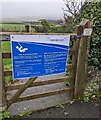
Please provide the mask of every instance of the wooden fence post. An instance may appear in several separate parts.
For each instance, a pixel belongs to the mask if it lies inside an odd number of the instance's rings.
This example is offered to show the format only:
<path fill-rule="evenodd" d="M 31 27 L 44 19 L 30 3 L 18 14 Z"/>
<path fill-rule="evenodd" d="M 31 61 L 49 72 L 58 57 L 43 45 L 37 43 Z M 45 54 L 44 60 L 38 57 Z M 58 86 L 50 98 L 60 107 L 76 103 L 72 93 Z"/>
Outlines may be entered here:
<path fill-rule="evenodd" d="M 72 62 L 73 66 L 72 75 L 72 84 L 71 89 L 72 87 L 72 91 L 71 95 L 72 93 L 72 98 L 74 98 L 74 89 L 76 76 L 77 65 L 78 55 L 79 47 L 80 41 L 80 37 L 75 38 L 78 39 L 74 42 L 73 49 L 75 52 L 72 56 Z M 83 31 L 83 30 L 82 26 L 78 25 L 80 26 L 77 26 L 76 32 L 77 34 L 77 36 L 81 36 Z"/>
<path fill-rule="evenodd" d="M 27 32 L 31 33 L 31 25 L 29 24 L 25 24 L 25 32 Z"/>
<path fill-rule="evenodd" d="M 90 42 L 90 40 L 88 36 L 84 36 L 84 34 L 83 36 L 85 28 L 91 28 L 91 25 L 89 20 L 86 19 L 84 20 L 80 23 L 81 29 L 81 33 L 82 37 L 80 38 L 80 42 L 78 54 L 77 67 L 76 78 L 75 82 L 74 97 L 76 98 L 80 97 L 82 100 L 84 92 L 85 82 L 87 78 L 87 70 L 88 56 L 89 49 L 88 45 Z"/>
<path fill-rule="evenodd" d="M 7 107 L 6 104 L 7 101 L 6 96 L 5 84 L 4 75 L 3 63 L 2 54 L 1 41 L 0 39 L 0 112 L 5 111 Z"/>

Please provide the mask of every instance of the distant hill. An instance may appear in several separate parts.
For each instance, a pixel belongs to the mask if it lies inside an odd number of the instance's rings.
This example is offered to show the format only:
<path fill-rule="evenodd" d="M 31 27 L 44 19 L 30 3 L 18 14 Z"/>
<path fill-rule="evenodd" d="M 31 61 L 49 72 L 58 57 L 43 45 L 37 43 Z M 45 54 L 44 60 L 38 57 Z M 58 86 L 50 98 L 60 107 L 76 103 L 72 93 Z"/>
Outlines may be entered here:
<path fill-rule="evenodd" d="M 15 24 L 16 23 L 17 24 L 17 23 L 24 23 L 25 22 L 31 23 L 31 22 L 37 22 L 42 19 L 36 19 L 34 17 L 16 17 L 16 18 L 2 18 L 2 20 L 0 20 L 0 23 L 14 23 Z M 64 21 L 60 19 L 50 19 L 48 20 L 50 23 L 53 23 L 53 24 L 61 24 Z M 42 18 L 43 19 L 43 18 Z"/>
<path fill-rule="evenodd" d="M 3 18 L 1 22 L 0 20 L 0 23 L 5 24 L 15 24 L 28 23 L 35 24 L 39 24 L 41 19 L 35 19 L 31 17 L 25 17 L 17 18 L 19 17 L 15 18 Z M 47 20 L 48 22 L 56 25 L 59 25 L 64 23 L 64 20 L 59 19 L 55 20 L 54 19 L 51 19 Z"/>

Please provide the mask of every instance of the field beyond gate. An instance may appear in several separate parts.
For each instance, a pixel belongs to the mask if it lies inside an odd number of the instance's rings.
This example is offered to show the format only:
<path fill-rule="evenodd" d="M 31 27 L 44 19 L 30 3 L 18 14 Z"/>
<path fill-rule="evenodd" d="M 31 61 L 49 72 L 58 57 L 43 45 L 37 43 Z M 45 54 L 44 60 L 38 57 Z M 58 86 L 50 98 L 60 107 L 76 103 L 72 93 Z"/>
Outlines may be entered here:
<path fill-rule="evenodd" d="M 69 51 L 69 55 L 71 59 L 71 63 L 66 65 L 67 69 L 67 75 L 61 75 L 58 77 L 55 76 L 54 78 L 50 79 L 51 77 L 50 75 L 49 79 L 37 80 L 34 83 L 34 78 L 29 79 L 27 82 L 27 80 L 20 82 L 22 81 L 15 82 L 11 82 L 11 83 L 6 85 L 5 82 L 5 77 L 13 76 L 12 75 L 12 71 L 10 70 L 6 70 L 4 69 L 5 67 L 2 61 L 3 60 L 5 60 L 11 58 L 11 52 L 8 52 L 2 53 L 1 46 L 1 41 L 4 42 L 6 42 L 10 40 L 10 36 L 11 34 L 16 35 L 14 34 L 20 35 L 18 34 L 25 35 L 34 35 L 38 33 L 18 33 L 4 32 L 0 33 L 1 36 L 0 37 L 1 38 L 0 43 L 0 69 L 1 73 L 0 80 L 1 78 L 0 83 L 2 86 L 2 97 L 1 95 L 2 102 L 1 106 L 8 108 L 14 103 L 19 102 L 31 100 L 46 97 L 60 94 L 69 93 L 72 99 L 74 96 L 75 87 L 77 88 L 76 82 L 75 81 L 78 74 L 77 64 L 80 50 L 79 45 L 80 47 L 80 43 L 82 40 L 84 41 L 81 36 L 82 32 L 83 32 L 81 28 L 83 26 L 83 30 L 85 26 L 86 27 L 89 27 L 88 21 L 86 21 L 84 25 L 83 25 L 78 26 L 77 33 L 78 34 L 70 33 L 69 34 L 71 37 L 71 43 Z M 39 91 L 39 93 L 35 91 L 36 92 L 32 92 L 29 96 L 30 91 L 27 95 L 26 97 L 23 92 L 27 89 L 33 88 L 44 87 L 40 89 L 42 89 L 46 86 L 50 85 L 51 86 L 53 85 L 54 86 L 59 83 L 66 87 L 60 88 L 62 87 L 59 85 L 58 89 L 54 89 L 50 88 L 50 89 L 48 92 L 47 90 L 43 92 Z M 65 34 L 51 34 L 52 35 L 67 35 Z M 84 52 L 86 53 L 87 49 L 85 46 Z M 85 45 L 86 47 L 87 46 L 87 42 L 86 41 Z M 14 94 L 11 94 L 12 90 L 13 91 L 16 91 L 12 93 Z M 87 55 L 88 54 L 85 54 L 85 59 Z M 11 96 L 6 94 L 9 94 L 10 92 Z M 80 67 L 83 69 L 85 68 L 84 66 L 84 68 Z M 41 35 L 45 35 L 43 34 L 41 34 L 40 32 Z M 47 35 L 51 35 L 49 34 L 47 34 Z M 81 72 L 85 73 L 83 71 Z M 69 77 L 68 75 L 69 72 Z M 67 86 L 65 85 L 68 84 Z M 38 34 L 39 36 L 39 32 Z M 77 37 L 78 36 L 80 37 Z M 80 90 L 79 91 L 80 93 Z"/>

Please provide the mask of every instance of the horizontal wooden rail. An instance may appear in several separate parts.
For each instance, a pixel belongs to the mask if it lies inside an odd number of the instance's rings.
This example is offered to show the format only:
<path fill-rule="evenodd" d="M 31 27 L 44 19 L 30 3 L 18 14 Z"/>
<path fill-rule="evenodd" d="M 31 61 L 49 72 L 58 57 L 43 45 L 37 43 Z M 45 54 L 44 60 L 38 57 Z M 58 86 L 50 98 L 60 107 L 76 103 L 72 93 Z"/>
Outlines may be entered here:
<path fill-rule="evenodd" d="M 12 71 L 4 71 L 4 76 L 12 76 Z M 67 67 L 66 65 L 67 70 L 72 69 L 73 69 L 73 64 L 67 64 Z"/>
<path fill-rule="evenodd" d="M 5 52 L 7 53 L 2 53 L 2 57 L 5 58 L 11 58 L 11 52 Z"/>
<path fill-rule="evenodd" d="M 32 95 L 21 97 L 18 98 L 16 102 L 18 102 L 30 100 L 39 98 L 46 97 L 54 95 L 66 93 L 71 91 L 71 89 L 69 88 L 64 88 L 66 89 L 62 89 L 53 91 L 46 92 L 44 93 L 40 93 Z M 7 103 L 11 102 L 9 101 L 9 99 Z"/>
<path fill-rule="evenodd" d="M 10 35 L 64 35 L 77 36 L 77 34 L 73 33 L 31 33 L 21 32 L 23 33 L 19 32 L 0 32 L 0 41 L 10 41 Z"/>
<path fill-rule="evenodd" d="M 21 35 L 19 34 L 24 35 L 78 35 L 75 33 L 38 33 L 28 32 L 30 33 L 26 32 L 0 32 L 0 35 L 4 36 L 5 35 Z"/>
<path fill-rule="evenodd" d="M 56 79 L 48 80 L 35 82 L 29 87 L 34 87 L 39 86 L 51 84 L 64 82 L 69 81 L 73 80 L 72 79 L 71 75 L 70 77 L 65 76 L 67 77 L 64 77 Z M 6 89 L 7 91 L 19 89 L 22 85 L 23 87 L 23 84 L 13 85 L 14 84 L 7 86 L 6 85 Z"/>
<path fill-rule="evenodd" d="M 2 57 L 5 59 L 6 58 L 11 58 L 11 52 L 4 52 L 6 53 L 2 53 Z M 73 55 L 75 52 L 75 50 L 70 49 L 69 52 L 70 55 Z"/>
<path fill-rule="evenodd" d="M 67 64 L 66 67 L 66 69 L 71 70 L 69 69 L 73 69 L 73 64 Z"/>
<path fill-rule="evenodd" d="M 12 76 L 12 71 L 4 71 L 4 76 Z"/>

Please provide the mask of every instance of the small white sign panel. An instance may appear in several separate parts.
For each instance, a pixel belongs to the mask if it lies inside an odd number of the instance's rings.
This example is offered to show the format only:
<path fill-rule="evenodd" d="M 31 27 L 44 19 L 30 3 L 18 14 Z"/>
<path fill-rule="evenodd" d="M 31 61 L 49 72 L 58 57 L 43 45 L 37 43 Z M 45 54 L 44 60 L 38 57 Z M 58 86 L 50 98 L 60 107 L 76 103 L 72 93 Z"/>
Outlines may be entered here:
<path fill-rule="evenodd" d="M 92 28 L 85 28 L 83 34 L 85 36 L 91 36 L 92 32 Z"/>

